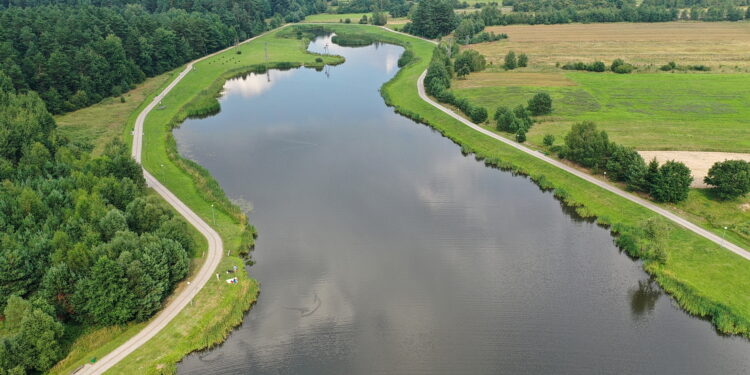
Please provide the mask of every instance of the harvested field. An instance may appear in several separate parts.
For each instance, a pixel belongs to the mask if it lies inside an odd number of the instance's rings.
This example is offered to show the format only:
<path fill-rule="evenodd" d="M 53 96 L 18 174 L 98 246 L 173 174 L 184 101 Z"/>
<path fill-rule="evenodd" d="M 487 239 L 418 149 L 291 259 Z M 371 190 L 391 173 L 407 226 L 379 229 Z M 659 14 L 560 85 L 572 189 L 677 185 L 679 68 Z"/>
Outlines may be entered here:
<path fill-rule="evenodd" d="M 729 72 L 739 71 L 750 72 L 750 22 L 682 22 L 661 23 L 614 23 L 547 25 L 520 25 L 487 27 L 488 31 L 508 34 L 509 40 L 471 45 L 496 65 L 502 64 L 503 57 L 509 50 L 528 53 L 530 60 L 531 68 L 569 62 L 602 60 L 608 63 L 617 58 L 643 66 L 653 64 L 653 70 L 670 61 L 686 65 L 706 64 L 716 70 Z"/>
<path fill-rule="evenodd" d="M 750 162 L 750 154 L 717 152 L 703 152 L 681 151 L 638 151 L 647 162 L 654 158 L 661 163 L 671 160 L 682 162 L 691 169 L 694 180 L 691 186 L 697 188 L 705 188 L 709 187 L 703 181 L 709 170 L 714 163 L 726 160 L 745 160 Z"/>

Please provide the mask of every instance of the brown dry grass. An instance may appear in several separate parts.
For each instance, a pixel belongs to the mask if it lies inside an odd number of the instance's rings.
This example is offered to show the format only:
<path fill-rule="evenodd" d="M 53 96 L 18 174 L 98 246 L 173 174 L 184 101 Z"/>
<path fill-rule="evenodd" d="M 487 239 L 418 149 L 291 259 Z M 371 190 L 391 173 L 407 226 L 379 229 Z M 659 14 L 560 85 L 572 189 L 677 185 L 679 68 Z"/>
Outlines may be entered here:
<path fill-rule="evenodd" d="M 639 65 L 653 64 L 657 67 L 671 61 L 681 64 L 704 64 L 721 71 L 750 71 L 750 22 L 670 22 L 666 23 L 615 23 L 548 25 L 520 25 L 487 27 L 488 31 L 508 34 L 509 40 L 471 45 L 495 64 L 502 64 L 504 55 L 510 50 L 528 53 L 532 67 L 553 66 L 557 63 L 601 60 L 608 63 L 618 57 Z"/>
<path fill-rule="evenodd" d="M 523 72 L 509 72 L 505 73 L 493 72 L 480 72 L 471 74 L 464 79 L 454 81 L 452 86 L 457 89 L 487 87 L 510 86 L 560 87 L 563 86 L 577 86 L 577 83 L 569 79 L 562 73 L 545 73 Z"/>

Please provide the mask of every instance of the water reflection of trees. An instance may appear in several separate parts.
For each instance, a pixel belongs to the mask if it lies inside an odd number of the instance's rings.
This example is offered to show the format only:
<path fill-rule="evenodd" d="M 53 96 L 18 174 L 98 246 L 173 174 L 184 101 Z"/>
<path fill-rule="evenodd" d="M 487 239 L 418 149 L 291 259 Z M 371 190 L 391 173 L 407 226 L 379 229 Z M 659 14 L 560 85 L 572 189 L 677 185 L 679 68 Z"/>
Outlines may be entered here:
<path fill-rule="evenodd" d="M 653 311 L 656 303 L 662 293 L 662 291 L 653 279 L 650 278 L 646 280 L 638 280 L 638 287 L 630 290 L 630 300 L 631 312 L 634 318 L 639 318 Z"/>

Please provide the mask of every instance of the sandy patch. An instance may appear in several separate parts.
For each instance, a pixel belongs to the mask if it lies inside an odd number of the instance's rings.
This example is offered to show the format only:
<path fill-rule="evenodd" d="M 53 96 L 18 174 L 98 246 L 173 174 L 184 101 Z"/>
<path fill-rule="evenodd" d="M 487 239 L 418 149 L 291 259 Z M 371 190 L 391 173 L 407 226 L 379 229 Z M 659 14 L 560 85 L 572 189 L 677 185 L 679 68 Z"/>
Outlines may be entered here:
<path fill-rule="evenodd" d="M 703 181 L 709 170 L 714 163 L 726 160 L 745 160 L 750 162 L 750 154 L 742 153 L 706 152 L 682 151 L 638 151 L 647 163 L 655 157 L 661 163 L 671 160 L 682 162 L 691 169 L 694 179 L 692 187 L 701 188 L 705 188 L 709 187 Z"/>

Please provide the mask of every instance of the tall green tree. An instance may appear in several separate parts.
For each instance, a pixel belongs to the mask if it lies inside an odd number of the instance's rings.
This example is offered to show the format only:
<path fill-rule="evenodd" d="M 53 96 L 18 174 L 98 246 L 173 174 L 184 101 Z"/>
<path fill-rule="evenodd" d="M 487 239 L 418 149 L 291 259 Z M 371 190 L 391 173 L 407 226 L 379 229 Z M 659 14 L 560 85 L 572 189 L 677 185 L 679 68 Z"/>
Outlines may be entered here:
<path fill-rule="evenodd" d="M 726 160 L 724 161 L 715 163 L 709 170 L 707 176 L 703 179 L 706 184 L 713 186 L 713 190 L 717 197 L 721 199 L 733 199 L 744 195 L 750 192 L 750 162 L 742 160 Z"/>

